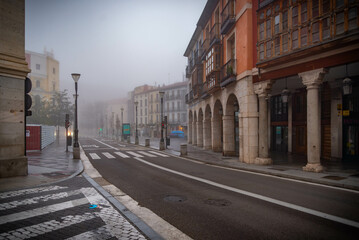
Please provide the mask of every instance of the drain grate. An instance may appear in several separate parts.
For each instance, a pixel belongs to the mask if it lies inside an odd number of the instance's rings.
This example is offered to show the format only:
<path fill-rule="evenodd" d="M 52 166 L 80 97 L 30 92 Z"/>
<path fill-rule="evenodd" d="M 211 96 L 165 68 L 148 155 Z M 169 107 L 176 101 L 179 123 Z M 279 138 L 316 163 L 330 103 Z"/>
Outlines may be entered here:
<path fill-rule="evenodd" d="M 177 195 L 169 195 L 165 197 L 164 200 L 168 202 L 178 202 L 180 203 L 186 201 L 187 199 L 186 197 Z"/>
<path fill-rule="evenodd" d="M 203 201 L 205 202 L 203 203 L 210 205 L 216 206 L 223 207 L 231 205 L 231 202 L 225 199 L 207 199 Z"/>
<path fill-rule="evenodd" d="M 346 179 L 345 177 L 336 176 L 332 175 L 327 176 L 323 177 L 324 178 L 332 180 L 337 180 L 335 181 Z"/>

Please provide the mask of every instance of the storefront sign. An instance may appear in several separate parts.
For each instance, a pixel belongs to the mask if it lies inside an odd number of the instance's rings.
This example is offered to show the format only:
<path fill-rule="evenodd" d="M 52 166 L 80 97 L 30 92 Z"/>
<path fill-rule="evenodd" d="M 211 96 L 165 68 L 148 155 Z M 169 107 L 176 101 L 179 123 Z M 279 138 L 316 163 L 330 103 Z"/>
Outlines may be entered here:
<path fill-rule="evenodd" d="M 343 116 L 349 116 L 350 115 L 350 111 L 348 110 L 343 110 Z"/>

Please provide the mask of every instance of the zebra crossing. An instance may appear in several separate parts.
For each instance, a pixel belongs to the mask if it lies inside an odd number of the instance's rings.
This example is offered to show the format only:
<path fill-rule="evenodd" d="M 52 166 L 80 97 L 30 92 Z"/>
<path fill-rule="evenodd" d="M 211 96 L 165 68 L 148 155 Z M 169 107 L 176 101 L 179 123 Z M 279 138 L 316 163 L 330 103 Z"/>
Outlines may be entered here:
<path fill-rule="evenodd" d="M 91 159 L 96 160 L 101 159 L 101 157 L 102 155 L 109 159 L 113 159 L 117 157 L 113 156 L 116 155 L 122 158 L 140 157 L 152 157 L 150 158 L 157 157 L 169 157 L 169 155 L 168 155 L 154 151 L 125 151 L 119 152 L 121 151 L 117 151 L 113 153 L 106 152 L 96 153 L 89 153 L 89 157 L 90 155 Z"/>
<path fill-rule="evenodd" d="M 66 183 L 60 183 L 51 186 L 39 187 L 23 190 L 0 193 L 0 239 L 24 239 L 31 238 L 54 239 L 138 239 L 143 240 L 147 238 L 140 232 L 100 194 L 97 191 L 94 187 L 81 177 L 76 177 L 70 180 L 72 184 Z"/>

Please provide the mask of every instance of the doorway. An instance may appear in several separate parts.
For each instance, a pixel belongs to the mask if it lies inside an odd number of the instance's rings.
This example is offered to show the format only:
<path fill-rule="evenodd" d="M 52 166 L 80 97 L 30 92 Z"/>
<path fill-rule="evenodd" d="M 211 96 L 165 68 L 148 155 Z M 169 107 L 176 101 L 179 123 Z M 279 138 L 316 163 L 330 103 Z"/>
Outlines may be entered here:
<path fill-rule="evenodd" d="M 292 113 L 293 121 L 293 129 L 292 136 L 293 142 L 292 140 L 293 153 L 307 155 L 307 102 L 306 89 L 304 88 L 293 94 L 293 102 L 292 109 L 293 115 Z"/>

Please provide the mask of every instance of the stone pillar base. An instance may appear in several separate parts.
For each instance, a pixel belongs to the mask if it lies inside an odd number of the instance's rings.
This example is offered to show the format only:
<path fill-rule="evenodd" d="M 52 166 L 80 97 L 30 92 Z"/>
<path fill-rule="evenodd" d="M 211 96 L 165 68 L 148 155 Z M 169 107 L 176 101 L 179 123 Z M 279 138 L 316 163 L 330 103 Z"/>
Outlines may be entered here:
<path fill-rule="evenodd" d="M 222 152 L 222 147 L 212 147 L 212 150 L 215 152 Z"/>
<path fill-rule="evenodd" d="M 212 150 L 212 146 L 204 146 L 203 149 L 206 150 Z"/>
<path fill-rule="evenodd" d="M 197 144 L 197 147 L 201 147 L 202 149 L 203 145 L 204 144 Z"/>
<path fill-rule="evenodd" d="M 319 163 L 313 164 L 308 163 L 307 165 L 303 167 L 303 171 L 313 172 L 317 173 L 325 171 L 324 170 L 323 166 L 320 164 Z"/>
<path fill-rule="evenodd" d="M 257 157 L 254 162 L 254 164 L 261 165 L 269 165 L 273 164 L 273 162 L 271 158 L 261 158 Z"/>
<path fill-rule="evenodd" d="M 0 162 L 0 178 L 13 177 L 20 176 L 24 176 L 28 175 L 28 164 L 27 157 L 23 156 L 25 157 L 21 157 L 10 159 L 1 159 Z"/>
<path fill-rule="evenodd" d="M 186 156 L 187 154 L 187 144 L 181 144 L 180 147 L 180 156 Z"/>
<path fill-rule="evenodd" d="M 80 159 L 80 148 L 78 147 L 73 147 L 73 159 Z"/>
<path fill-rule="evenodd" d="M 165 146 L 164 142 L 161 142 L 160 140 L 159 150 L 162 150 L 160 151 L 165 150 Z"/>

